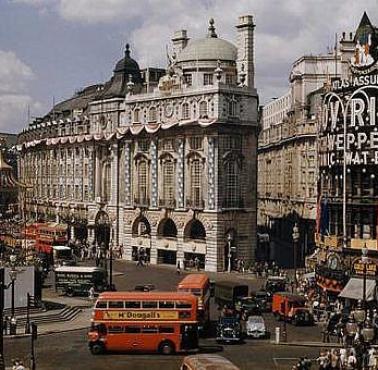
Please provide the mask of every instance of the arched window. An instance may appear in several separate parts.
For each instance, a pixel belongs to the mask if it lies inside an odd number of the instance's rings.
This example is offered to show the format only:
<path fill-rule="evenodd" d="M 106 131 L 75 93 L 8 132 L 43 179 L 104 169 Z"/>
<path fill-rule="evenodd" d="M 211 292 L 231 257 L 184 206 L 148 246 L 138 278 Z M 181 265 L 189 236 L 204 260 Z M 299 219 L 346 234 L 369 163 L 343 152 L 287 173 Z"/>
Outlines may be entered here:
<path fill-rule="evenodd" d="M 145 205 L 149 204 L 148 203 L 148 164 L 146 160 L 142 160 L 138 163 L 137 168 L 137 200 L 136 200 L 138 204 Z"/>
<path fill-rule="evenodd" d="M 143 236 L 150 235 L 151 231 L 151 228 L 149 223 L 146 217 L 142 216 L 139 216 L 135 221 L 132 228 L 132 234 L 135 236 Z"/>
<path fill-rule="evenodd" d="M 168 237 L 177 237 L 177 228 L 175 224 L 171 218 L 167 218 L 164 220 L 162 220 L 158 227 L 158 234 L 159 236 Z"/>
<path fill-rule="evenodd" d="M 188 103 L 184 103 L 183 105 L 182 103 L 182 119 L 188 119 L 190 118 L 190 114 L 189 105 Z"/>
<path fill-rule="evenodd" d="M 237 162 L 232 160 L 226 162 L 225 167 L 225 196 L 224 200 L 225 208 L 237 208 L 241 207 L 240 200 L 240 193 L 239 170 Z"/>
<path fill-rule="evenodd" d="M 169 159 L 170 160 L 165 160 L 162 164 L 162 176 L 163 186 L 162 197 L 163 197 L 161 206 L 170 207 L 174 206 L 175 194 L 175 168 L 173 160 Z"/>
<path fill-rule="evenodd" d="M 208 106 L 206 101 L 201 101 L 199 107 L 199 112 L 200 118 L 208 118 Z"/>
<path fill-rule="evenodd" d="M 187 238 L 194 239 L 198 239 L 205 240 L 206 238 L 206 231 L 204 225 L 199 221 L 200 220 L 194 219 L 189 222 L 185 228 L 184 232 L 184 236 Z"/>
<path fill-rule="evenodd" d="M 151 107 L 149 110 L 148 121 L 151 122 L 156 122 L 157 120 L 157 112 L 155 107 Z"/>
<path fill-rule="evenodd" d="M 201 181 L 202 177 L 202 165 L 200 159 L 196 159 L 190 162 L 190 195 L 189 206 L 195 208 L 202 208 L 203 206 Z"/>
<path fill-rule="evenodd" d="M 133 113 L 133 123 L 140 123 L 140 109 L 138 108 L 136 108 Z"/>

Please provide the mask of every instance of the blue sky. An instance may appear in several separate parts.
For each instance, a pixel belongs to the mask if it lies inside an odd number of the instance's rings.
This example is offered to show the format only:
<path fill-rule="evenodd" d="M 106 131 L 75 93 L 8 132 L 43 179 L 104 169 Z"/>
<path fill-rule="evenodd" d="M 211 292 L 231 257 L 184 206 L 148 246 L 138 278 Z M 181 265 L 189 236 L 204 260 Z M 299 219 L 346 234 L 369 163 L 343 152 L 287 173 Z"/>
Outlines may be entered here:
<path fill-rule="evenodd" d="M 32 116 L 44 115 L 51 107 L 53 95 L 57 101 L 71 96 L 75 90 L 92 83 L 103 82 L 110 78 L 115 64 L 122 56 L 125 43 L 130 41 L 132 48 L 132 55 L 142 67 L 149 66 L 165 67 L 166 57 L 165 49 L 174 31 L 180 29 L 187 29 L 190 38 L 202 37 L 206 34 L 208 19 L 214 17 L 218 36 L 234 42 L 236 38 L 235 26 L 238 16 L 244 14 L 254 14 L 256 26 L 256 84 L 263 101 L 284 93 L 288 86 L 288 77 L 292 62 L 303 54 L 327 52 L 327 47 L 333 47 L 335 33 L 354 31 L 365 9 L 372 22 L 378 24 L 378 0 L 281 0 L 148 0 L 0 0 L 0 132 L 19 132 L 27 123 L 28 105 Z"/>

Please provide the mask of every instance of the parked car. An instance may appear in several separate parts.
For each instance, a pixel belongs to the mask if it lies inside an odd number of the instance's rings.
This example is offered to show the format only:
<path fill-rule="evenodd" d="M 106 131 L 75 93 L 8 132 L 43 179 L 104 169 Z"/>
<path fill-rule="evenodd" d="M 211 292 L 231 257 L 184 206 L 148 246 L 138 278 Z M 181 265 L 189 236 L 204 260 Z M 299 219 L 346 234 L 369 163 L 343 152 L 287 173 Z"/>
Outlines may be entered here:
<path fill-rule="evenodd" d="M 244 297 L 237 300 L 236 299 L 235 305 L 235 309 L 245 321 L 248 316 L 255 315 L 260 315 L 261 311 L 260 307 L 258 303 L 254 297 Z"/>
<path fill-rule="evenodd" d="M 293 325 L 300 326 L 310 326 L 314 325 L 314 317 L 310 311 L 306 308 L 300 308 L 296 309 L 291 321 Z"/>
<path fill-rule="evenodd" d="M 242 338 L 242 334 L 240 322 L 237 318 L 233 317 L 221 317 L 218 322 L 217 327 L 217 331 L 216 338 L 217 342 L 226 342 L 224 343 L 240 342 Z"/>
<path fill-rule="evenodd" d="M 139 284 L 134 287 L 134 289 L 135 291 L 148 292 L 152 290 L 155 290 L 155 285 L 151 284 Z"/>
<path fill-rule="evenodd" d="M 271 294 L 273 294 L 277 292 L 285 291 L 286 289 L 286 277 L 278 276 L 268 276 L 268 277 L 265 284 L 264 290 Z"/>
<path fill-rule="evenodd" d="M 270 335 L 266 327 L 265 322 L 262 316 L 256 316 L 258 315 L 254 316 L 249 316 L 246 323 L 246 333 L 248 337 L 257 338 L 266 338 Z"/>
<path fill-rule="evenodd" d="M 252 295 L 254 296 L 262 312 L 271 312 L 272 306 L 272 295 L 265 291 L 258 291 Z"/>

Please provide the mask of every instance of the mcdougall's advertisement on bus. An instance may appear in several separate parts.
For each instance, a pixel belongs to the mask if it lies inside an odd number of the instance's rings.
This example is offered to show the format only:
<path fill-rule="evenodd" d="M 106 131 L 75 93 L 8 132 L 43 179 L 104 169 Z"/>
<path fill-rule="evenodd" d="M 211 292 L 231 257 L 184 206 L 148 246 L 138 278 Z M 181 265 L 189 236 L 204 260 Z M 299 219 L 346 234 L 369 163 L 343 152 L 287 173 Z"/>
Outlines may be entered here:
<path fill-rule="evenodd" d="M 178 320 L 178 312 L 170 311 L 105 311 L 103 314 L 103 320 L 135 320 L 137 321 L 142 320 Z"/>

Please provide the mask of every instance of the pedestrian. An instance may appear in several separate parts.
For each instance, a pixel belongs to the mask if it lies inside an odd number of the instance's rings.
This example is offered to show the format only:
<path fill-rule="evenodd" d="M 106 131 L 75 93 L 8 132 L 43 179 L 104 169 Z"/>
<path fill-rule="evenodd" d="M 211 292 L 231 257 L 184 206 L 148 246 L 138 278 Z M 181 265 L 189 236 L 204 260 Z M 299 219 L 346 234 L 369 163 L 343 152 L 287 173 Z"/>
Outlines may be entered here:
<path fill-rule="evenodd" d="M 245 272 L 245 261 L 243 256 L 240 261 L 240 265 L 241 271 L 244 275 Z"/>
<path fill-rule="evenodd" d="M 119 247 L 119 258 L 122 259 L 123 257 L 123 250 L 124 248 L 122 243 Z"/>
<path fill-rule="evenodd" d="M 377 367 L 377 363 L 376 352 L 374 347 L 371 347 L 368 352 L 368 369 L 371 370 L 375 370 Z"/>
<path fill-rule="evenodd" d="M 19 361 L 19 363 L 17 367 L 16 366 L 16 370 L 25 370 L 25 368 L 22 361 Z"/>
<path fill-rule="evenodd" d="M 200 262 L 198 257 L 196 255 L 194 262 L 195 267 L 198 272 L 200 269 Z"/>
<path fill-rule="evenodd" d="M 179 259 L 177 263 L 176 274 L 180 274 L 181 272 L 181 266 L 180 261 Z"/>
<path fill-rule="evenodd" d="M 88 293 L 89 299 L 93 301 L 95 297 L 95 289 L 93 285 L 92 285 L 89 290 Z"/>
<path fill-rule="evenodd" d="M 348 357 L 347 364 L 347 365 L 349 369 L 356 369 L 357 364 L 357 360 L 355 354 L 354 356 L 354 352 L 351 351 Z"/>

